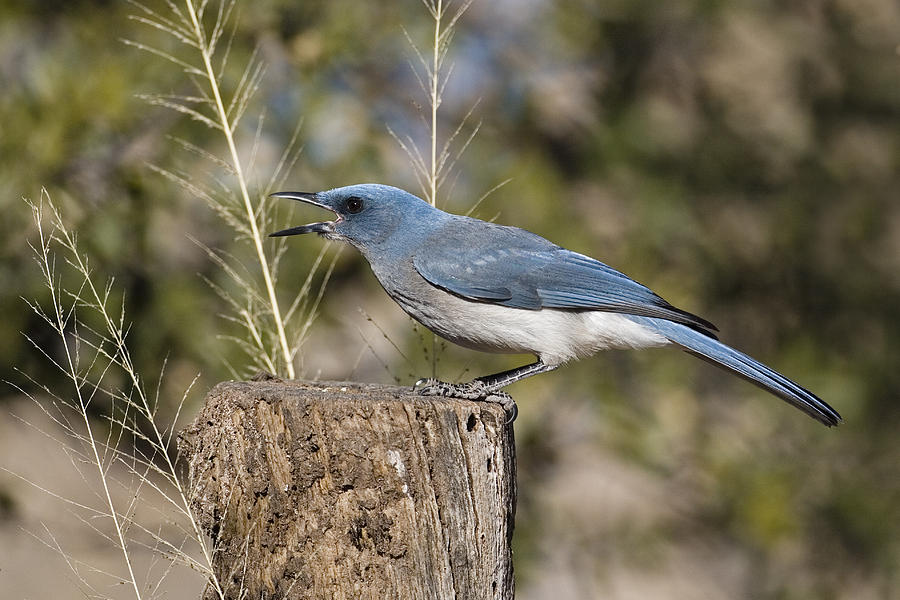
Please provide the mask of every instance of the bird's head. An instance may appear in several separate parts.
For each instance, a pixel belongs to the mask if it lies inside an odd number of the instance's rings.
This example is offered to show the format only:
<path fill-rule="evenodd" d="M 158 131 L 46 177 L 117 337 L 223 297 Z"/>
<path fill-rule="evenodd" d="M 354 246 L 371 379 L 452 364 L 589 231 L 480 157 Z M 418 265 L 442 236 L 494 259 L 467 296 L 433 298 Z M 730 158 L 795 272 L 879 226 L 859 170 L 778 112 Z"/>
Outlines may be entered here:
<path fill-rule="evenodd" d="M 407 219 L 414 219 L 420 214 L 434 209 L 427 203 L 414 195 L 394 187 L 378 184 L 358 184 L 315 193 L 303 192 L 277 192 L 270 196 L 297 200 L 329 210 L 337 216 L 336 220 L 312 223 L 283 230 L 270 234 L 270 237 L 276 237 L 312 233 L 317 233 L 328 239 L 346 241 L 360 248 L 366 248 L 380 243 L 386 239 Z"/>

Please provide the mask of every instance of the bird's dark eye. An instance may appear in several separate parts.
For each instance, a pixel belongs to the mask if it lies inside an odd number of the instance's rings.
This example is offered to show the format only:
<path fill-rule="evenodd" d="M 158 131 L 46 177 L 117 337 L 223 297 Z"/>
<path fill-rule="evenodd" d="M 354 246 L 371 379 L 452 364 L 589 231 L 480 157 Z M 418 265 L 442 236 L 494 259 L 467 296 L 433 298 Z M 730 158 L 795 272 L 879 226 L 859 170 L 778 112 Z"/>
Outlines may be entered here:
<path fill-rule="evenodd" d="M 346 206 L 346 211 L 352 214 L 356 214 L 362 211 L 363 207 L 363 202 L 361 198 L 354 196 L 352 196 L 347 199 Z"/>

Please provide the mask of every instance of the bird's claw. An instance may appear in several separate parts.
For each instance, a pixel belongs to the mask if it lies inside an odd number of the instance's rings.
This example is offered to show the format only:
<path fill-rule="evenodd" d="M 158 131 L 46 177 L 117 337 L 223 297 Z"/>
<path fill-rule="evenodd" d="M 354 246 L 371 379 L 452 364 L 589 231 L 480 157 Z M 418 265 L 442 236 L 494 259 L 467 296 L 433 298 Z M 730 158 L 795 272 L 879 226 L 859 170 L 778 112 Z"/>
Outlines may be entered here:
<path fill-rule="evenodd" d="M 419 395 L 430 396 L 439 396 L 473 400 L 480 400 L 485 399 L 490 395 L 489 391 L 484 389 L 484 385 L 480 382 L 476 380 L 471 382 L 456 384 L 445 382 L 431 378 L 424 378 L 417 381 L 413 388 Z"/>
<path fill-rule="evenodd" d="M 506 412 L 508 416 L 506 424 L 512 423 L 517 417 L 518 409 L 514 399 L 508 393 L 497 390 L 492 390 L 483 382 L 477 379 L 470 382 L 454 384 L 431 378 L 424 378 L 417 380 L 412 389 L 420 395 L 427 396 L 439 396 L 487 402 L 499 404 Z"/>

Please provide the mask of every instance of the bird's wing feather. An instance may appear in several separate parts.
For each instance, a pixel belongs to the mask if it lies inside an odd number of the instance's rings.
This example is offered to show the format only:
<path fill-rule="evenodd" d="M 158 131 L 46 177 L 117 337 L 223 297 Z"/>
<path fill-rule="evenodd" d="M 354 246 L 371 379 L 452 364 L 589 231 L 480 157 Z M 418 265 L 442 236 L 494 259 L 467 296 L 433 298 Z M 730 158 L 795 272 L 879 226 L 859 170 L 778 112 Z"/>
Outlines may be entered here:
<path fill-rule="evenodd" d="M 685 324 L 709 335 L 716 329 L 711 323 L 674 307 L 646 287 L 612 268 L 592 258 L 564 249 L 528 231 L 461 218 L 428 239 L 415 252 L 413 263 L 419 274 L 431 284 L 468 299 L 530 310 L 545 308 L 572 309 L 590 309 L 661 318 Z"/>

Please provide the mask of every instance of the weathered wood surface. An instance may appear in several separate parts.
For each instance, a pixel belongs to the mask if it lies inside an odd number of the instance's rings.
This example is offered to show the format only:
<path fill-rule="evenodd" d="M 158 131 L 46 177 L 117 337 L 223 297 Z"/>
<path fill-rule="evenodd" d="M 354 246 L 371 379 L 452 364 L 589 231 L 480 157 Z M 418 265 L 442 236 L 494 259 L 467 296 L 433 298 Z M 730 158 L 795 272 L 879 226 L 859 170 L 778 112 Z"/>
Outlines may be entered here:
<path fill-rule="evenodd" d="M 481 402 L 421 397 L 404 388 L 389 386 L 271 380 L 221 383 L 209 393 L 205 406 L 182 436 L 182 450 L 189 458 L 189 475 L 195 511 L 216 546 L 215 569 L 230 598 L 401 599 L 511 599 L 514 593 L 510 543 L 515 509 L 515 460 L 512 428 L 500 406 Z M 205 598 L 216 597 L 209 589 Z"/>

